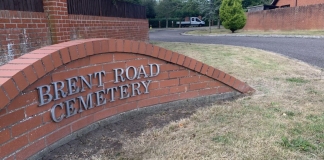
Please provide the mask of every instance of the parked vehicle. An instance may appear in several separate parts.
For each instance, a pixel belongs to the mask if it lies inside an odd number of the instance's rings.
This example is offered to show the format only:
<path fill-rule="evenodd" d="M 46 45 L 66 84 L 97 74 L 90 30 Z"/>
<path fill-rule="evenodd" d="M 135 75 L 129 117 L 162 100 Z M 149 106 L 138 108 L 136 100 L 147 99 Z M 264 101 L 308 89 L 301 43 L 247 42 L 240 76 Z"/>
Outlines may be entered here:
<path fill-rule="evenodd" d="M 201 20 L 197 17 L 190 17 L 189 21 L 181 21 L 181 26 L 188 27 L 190 26 L 195 27 L 200 27 L 206 24 L 205 23 L 205 22 Z M 177 25 L 180 25 L 180 22 L 176 22 Z"/>

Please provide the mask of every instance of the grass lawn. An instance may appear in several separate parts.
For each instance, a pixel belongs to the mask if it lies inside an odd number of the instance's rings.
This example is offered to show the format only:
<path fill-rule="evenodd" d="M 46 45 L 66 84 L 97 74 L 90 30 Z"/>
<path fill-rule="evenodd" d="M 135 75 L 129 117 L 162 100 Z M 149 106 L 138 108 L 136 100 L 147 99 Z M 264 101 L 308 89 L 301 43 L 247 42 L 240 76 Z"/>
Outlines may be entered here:
<path fill-rule="evenodd" d="M 278 30 L 260 31 L 253 31 L 239 30 L 234 33 L 234 34 L 238 35 L 243 35 L 241 34 L 250 35 L 301 35 L 318 36 L 324 36 L 324 30 L 298 30 L 286 31 Z M 228 34 L 233 34 L 231 31 L 223 28 L 219 29 L 213 27 L 212 29 L 212 33 L 209 33 L 209 29 L 199 30 L 191 31 L 187 32 L 187 34 L 202 35 L 209 35 Z"/>
<path fill-rule="evenodd" d="M 269 52 L 256 49 L 242 47 L 218 45 L 210 45 L 186 43 L 170 43 L 154 42 L 154 44 L 186 55 L 199 60 L 226 72 L 247 83 L 257 90 L 254 95 L 200 109 L 189 118 L 170 123 L 162 128 L 146 130 L 139 137 L 123 139 L 123 151 L 114 157 L 109 158 L 124 159 L 324 159 L 324 82 L 321 70 L 310 65 Z M 95 159 L 107 158 L 104 154 L 93 155 Z"/>

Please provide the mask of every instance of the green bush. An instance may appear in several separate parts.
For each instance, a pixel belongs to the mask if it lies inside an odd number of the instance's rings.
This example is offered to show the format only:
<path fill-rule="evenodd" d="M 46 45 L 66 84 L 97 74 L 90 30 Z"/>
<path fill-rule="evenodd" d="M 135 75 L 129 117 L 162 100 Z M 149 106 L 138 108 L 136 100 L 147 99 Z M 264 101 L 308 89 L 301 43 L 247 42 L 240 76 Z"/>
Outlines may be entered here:
<path fill-rule="evenodd" d="M 220 9 L 220 16 L 222 23 L 222 24 L 225 28 L 231 30 L 233 34 L 236 30 L 241 29 L 245 26 L 246 22 L 246 16 L 242 7 L 242 3 L 241 0 L 223 0 Z"/>

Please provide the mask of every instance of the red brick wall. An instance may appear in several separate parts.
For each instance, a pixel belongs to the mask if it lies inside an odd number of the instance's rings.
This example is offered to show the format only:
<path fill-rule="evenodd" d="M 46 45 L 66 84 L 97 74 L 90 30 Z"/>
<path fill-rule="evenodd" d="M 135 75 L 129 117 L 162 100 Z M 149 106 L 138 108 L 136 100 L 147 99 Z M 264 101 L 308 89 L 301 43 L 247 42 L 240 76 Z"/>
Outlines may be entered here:
<path fill-rule="evenodd" d="M 297 0 L 297 6 L 303 6 L 310 5 L 319 4 L 323 4 L 324 2 L 324 0 Z M 296 0 L 279 0 L 276 5 L 277 6 L 290 5 L 290 7 L 295 7 L 296 5 Z"/>
<path fill-rule="evenodd" d="M 48 14 L 49 23 L 50 23 L 51 32 L 51 36 L 53 44 L 55 44 L 63 42 L 70 40 L 69 33 L 70 23 L 68 19 L 67 0 L 43 0 L 43 4 L 44 12 Z"/>
<path fill-rule="evenodd" d="M 48 21 L 45 13 L 30 12 L 8 11 L 4 10 L 0 10 L 0 65 L 1 65 L 11 60 L 31 51 L 47 45 L 51 45 L 51 39 L 49 30 Z"/>
<path fill-rule="evenodd" d="M 296 0 L 279 0 L 276 5 L 277 6 L 290 5 L 290 7 L 295 7 L 296 3 Z"/>
<path fill-rule="evenodd" d="M 324 0 L 298 0 L 297 5 L 298 6 L 315 5 L 313 4 L 323 4 L 324 2 Z"/>
<path fill-rule="evenodd" d="M 106 17 L 93 16 L 75 15 L 69 15 L 71 31 L 70 33 L 71 39 L 97 38 L 111 38 L 124 39 L 133 40 L 148 41 L 148 20 L 144 19 L 130 19 L 126 18 Z"/>
<path fill-rule="evenodd" d="M 246 30 L 306 30 L 313 29 L 324 30 L 324 4 L 318 4 L 320 5 L 300 6 L 302 7 L 285 8 L 270 10 L 255 12 L 251 12 L 247 13 L 247 22 L 244 28 Z"/>
<path fill-rule="evenodd" d="M 159 47 L 137 41 L 108 39 L 91 39 L 89 40 L 80 40 L 57 44 L 36 50 L 0 67 L 0 105 L 0 159 L 25 159 L 29 157 L 59 140 L 87 126 L 100 120 L 120 113 L 138 108 L 174 101 L 191 98 L 233 92 L 249 93 L 254 91 L 251 87 L 237 79 L 219 70 L 183 55 L 169 51 Z M 51 120 L 50 110 L 52 106 L 66 100 L 80 96 L 85 96 L 89 93 L 113 86 L 118 86 L 144 80 L 152 80 L 149 89 L 149 94 L 143 94 L 121 100 L 117 98 L 119 94 L 116 94 L 116 101 L 78 113 L 57 123 Z M 98 82 L 94 79 L 92 88 L 80 93 L 66 97 L 57 101 L 52 101 L 48 104 L 40 107 L 36 87 L 43 85 L 48 85 L 52 82 L 57 81 L 65 81 L 65 79 L 75 76 L 86 76 L 87 74 L 104 70 L 106 74 L 103 79 L 103 87 L 97 87 Z M 117 84 L 112 81 L 114 77 L 111 69 L 132 66 L 137 67 L 141 65 L 145 66 L 150 63 L 155 63 L 160 65 L 161 72 L 158 76 L 149 78 L 142 78 L 137 80 L 121 82 Z M 62 114 L 65 110 L 59 109 L 55 110 L 56 115 Z M 111 95 L 105 95 L 108 101 Z M 79 107 L 76 102 L 75 108 Z M 147 73 L 149 68 L 145 68 Z M 53 94 L 53 88 L 50 93 Z"/>
<path fill-rule="evenodd" d="M 27 12 L 12 11 L 0 10 L 0 66 L 11 60 L 31 51 L 47 45 L 70 41 L 70 40 L 90 38 L 117 38 L 133 40 L 148 41 L 148 20 L 144 19 L 115 18 L 111 17 L 81 16 L 83 15 L 68 15 L 66 0 L 43 0 L 45 13 Z"/>

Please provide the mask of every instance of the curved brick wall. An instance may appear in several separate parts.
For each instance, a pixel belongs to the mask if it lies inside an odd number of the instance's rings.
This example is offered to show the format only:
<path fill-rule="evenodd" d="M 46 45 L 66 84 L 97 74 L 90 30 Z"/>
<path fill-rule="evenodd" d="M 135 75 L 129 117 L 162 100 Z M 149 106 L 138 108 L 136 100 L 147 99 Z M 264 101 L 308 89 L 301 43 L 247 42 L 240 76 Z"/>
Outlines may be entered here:
<path fill-rule="evenodd" d="M 12 61 L 8 64 L 0 67 L 0 144 L 0 159 L 25 159 L 53 144 L 59 140 L 95 122 L 120 113 L 138 108 L 174 101 L 197 97 L 233 92 L 247 93 L 255 91 L 246 84 L 219 70 L 183 55 L 166 50 L 162 48 L 141 42 L 127 40 L 105 39 L 90 39 L 84 40 L 72 41 L 41 48 Z M 126 80 L 116 83 L 115 68 L 125 69 L 129 71 L 128 77 L 135 80 L 127 80 L 127 76 L 121 74 Z M 72 86 L 71 95 L 64 97 L 63 95 L 68 93 L 68 79 L 75 76 L 76 86 Z M 64 82 L 63 92 L 54 89 L 53 84 L 60 81 Z M 92 77 L 92 85 L 83 84 L 83 92 L 80 83 L 89 81 Z M 117 87 L 113 98 L 109 89 Z M 49 97 L 39 95 L 40 93 L 53 95 L 52 101 Z M 46 86 L 52 87 L 50 91 L 45 88 L 37 89 L 37 87 Z M 87 103 L 89 93 L 92 98 L 92 102 Z M 48 104 L 40 104 L 40 97 Z M 143 74 L 135 77 L 133 72 L 142 73 Z M 60 93 L 56 101 L 54 92 Z M 89 107 L 84 109 L 86 105 L 81 103 L 81 98 Z M 117 76 L 117 82 L 123 78 Z M 74 104 L 68 110 L 68 104 Z M 120 87 L 128 84 L 129 88 L 125 87 Z M 144 70 L 148 74 L 145 78 Z M 158 73 L 158 65 L 161 72 Z M 104 97 L 107 101 L 104 105 Z M 138 72 L 134 68 L 139 68 Z M 130 94 L 128 99 L 126 94 Z M 99 74 L 103 75 L 100 79 Z"/>

